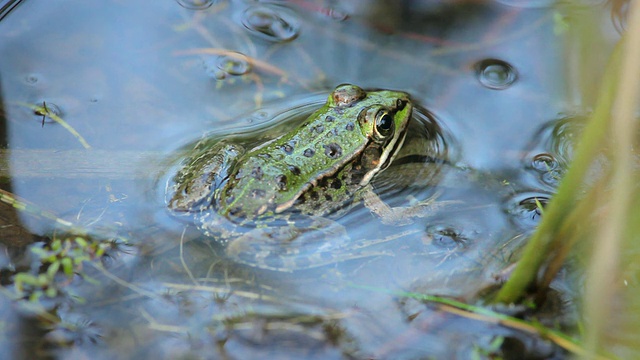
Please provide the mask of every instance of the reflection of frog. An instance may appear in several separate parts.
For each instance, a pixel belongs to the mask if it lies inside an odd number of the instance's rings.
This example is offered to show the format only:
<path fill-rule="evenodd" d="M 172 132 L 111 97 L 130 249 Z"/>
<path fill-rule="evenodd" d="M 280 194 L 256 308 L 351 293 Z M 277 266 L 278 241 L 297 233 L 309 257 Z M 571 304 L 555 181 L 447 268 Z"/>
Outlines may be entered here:
<path fill-rule="evenodd" d="M 340 85 L 330 95 L 326 104 L 310 116 L 296 129 L 247 151 L 239 144 L 222 141 L 188 160 L 173 180 L 175 184 L 169 186 L 167 196 L 168 207 L 175 213 L 194 213 L 200 229 L 208 235 L 215 235 L 223 241 L 229 241 L 227 254 L 253 266 L 271 268 L 250 260 L 253 256 L 268 257 L 274 255 L 261 244 L 276 241 L 281 248 L 307 230 L 329 228 L 336 233 L 336 225 L 321 217 L 343 208 L 355 199 L 364 201 L 364 205 L 391 223 L 407 223 L 408 218 L 425 212 L 432 199 L 420 204 L 421 212 L 411 208 L 390 208 L 379 199 L 370 185 L 371 179 L 390 164 L 403 143 L 413 107 L 406 93 L 390 91 L 365 91 L 355 85 Z M 304 214 L 305 226 L 292 222 L 291 213 Z M 237 232 L 237 225 L 247 225 L 257 228 L 252 231 Z M 280 248 L 280 253 L 289 251 Z"/>

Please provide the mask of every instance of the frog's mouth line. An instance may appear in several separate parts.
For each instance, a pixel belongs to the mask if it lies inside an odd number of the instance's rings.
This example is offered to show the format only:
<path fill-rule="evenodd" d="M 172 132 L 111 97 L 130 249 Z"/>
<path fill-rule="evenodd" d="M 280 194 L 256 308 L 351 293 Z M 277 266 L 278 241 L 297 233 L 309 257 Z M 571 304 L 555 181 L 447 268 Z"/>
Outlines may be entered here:
<path fill-rule="evenodd" d="M 392 162 L 395 157 L 398 153 L 404 142 L 408 131 L 408 126 L 405 126 L 401 134 L 396 139 L 394 144 L 387 145 L 386 151 L 381 154 L 380 161 L 382 165 L 372 170 L 365 174 L 360 183 L 360 186 L 366 186 L 371 180 L 378 172 L 386 169 Z"/>

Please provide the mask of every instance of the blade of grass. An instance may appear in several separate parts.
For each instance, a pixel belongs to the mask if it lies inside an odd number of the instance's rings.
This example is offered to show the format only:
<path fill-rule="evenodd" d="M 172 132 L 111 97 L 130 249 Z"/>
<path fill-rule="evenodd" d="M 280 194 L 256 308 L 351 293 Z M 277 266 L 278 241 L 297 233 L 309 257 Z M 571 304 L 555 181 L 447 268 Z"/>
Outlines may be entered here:
<path fill-rule="evenodd" d="M 37 114 L 51 118 L 53 120 L 64 128 L 75 137 L 76 137 L 81 144 L 85 149 L 90 149 L 91 147 L 85 139 L 70 125 L 60 117 L 53 112 L 48 109 L 44 103 L 42 106 L 25 103 L 20 102 L 19 105 L 26 107 L 32 110 Z"/>
<path fill-rule="evenodd" d="M 603 196 L 608 202 L 607 209 L 598 225 L 597 235 L 588 272 L 589 274 L 585 297 L 585 308 L 589 318 L 589 326 L 587 334 L 587 342 L 591 353 L 595 353 L 602 338 L 602 332 L 606 331 L 606 326 L 613 302 L 613 297 L 617 297 L 616 285 L 620 270 L 619 259 L 632 202 L 634 187 L 637 178 L 632 175 L 635 168 L 633 146 L 637 131 L 636 112 L 638 99 L 640 95 L 640 68 L 637 63 L 640 58 L 640 6 L 637 1 L 631 1 L 629 5 L 628 20 L 629 28 L 623 40 L 624 44 L 616 101 L 613 105 L 612 118 L 611 146 L 613 151 L 612 158 L 612 186 L 609 196 Z"/>
<path fill-rule="evenodd" d="M 508 303 L 514 303 L 523 296 L 526 290 L 534 284 L 539 270 L 547 258 L 551 243 L 555 240 L 565 218 L 574 206 L 584 178 L 608 133 L 609 117 L 615 97 L 615 86 L 618 78 L 621 49 L 619 44 L 612 54 L 605 75 L 596 107 L 576 147 L 575 156 L 566 175 L 561 182 L 555 195 L 549 203 L 539 226 L 526 246 L 516 268 L 509 279 L 500 290 L 494 299 L 495 302 Z"/>

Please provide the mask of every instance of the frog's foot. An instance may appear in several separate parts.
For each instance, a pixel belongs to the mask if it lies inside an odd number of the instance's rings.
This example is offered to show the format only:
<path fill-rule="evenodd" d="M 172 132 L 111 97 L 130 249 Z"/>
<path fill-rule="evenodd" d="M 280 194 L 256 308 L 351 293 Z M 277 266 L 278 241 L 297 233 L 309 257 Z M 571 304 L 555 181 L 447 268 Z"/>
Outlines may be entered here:
<path fill-rule="evenodd" d="M 270 270 L 289 272 L 317 267 L 337 262 L 335 255 L 342 253 L 349 242 L 349 238 L 345 228 L 336 222 L 328 219 L 317 217 L 310 217 L 310 223 L 302 227 L 298 224 L 260 227 L 247 232 L 229 242 L 225 251 L 227 256 L 234 261 L 250 266 Z"/>
<path fill-rule="evenodd" d="M 406 207 L 391 207 L 384 202 L 373 190 L 370 185 L 363 189 L 361 196 L 365 206 L 381 218 L 381 220 L 384 224 L 399 225 L 405 225 L 412 224 L 416 218 L 422 218 L 430 216 L 438 210 L 444 207 L 459 202 L 457 201 L 435 201 L 442 194 L 439 192 L 428 198 L 416 204 Z"/>

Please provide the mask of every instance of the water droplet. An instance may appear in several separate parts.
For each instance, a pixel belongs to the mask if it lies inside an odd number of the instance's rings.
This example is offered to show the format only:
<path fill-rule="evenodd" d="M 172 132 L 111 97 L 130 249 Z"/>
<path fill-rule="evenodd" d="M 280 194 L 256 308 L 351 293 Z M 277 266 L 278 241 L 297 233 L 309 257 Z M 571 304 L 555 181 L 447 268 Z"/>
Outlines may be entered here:
<path fill-rule="evenodd" d="M 218 69 L 227 74 L 236 76 L 243 75 L 247 73 L 251 70 L 251 66 L 246 56 L 240 53 L 235 52 L 231 52 L 228 54 L 222 55 L 217 58 L 216 65 Z"/>
<path fill-rule="evenodd" d="M 509 64 L 501 60 L 495 59 L 486 59 L 477 63 L 475 66 L 476 71 L 479 82 L 485 87 L 496 90 L 502 90 L 507 88 L 513 84 L 517 78 L 516 70 Z"/>
<path fill-rule="evenodd" d="M 256 5 L 250 7 L 244 12 L 242 22 L 244 26 L 254 34 L 266 40 L 277 42 L 284 42 L 293 40 L 299 35 L 299 27 L 294 15 L 290 11 L 283 7 L 277 6 Z"/>
<path fill-rule="evenodd" d="M 177 3 L 181 6 L 187 9 L 194 10 L 203 10 L 208 8 L 212 6 L 212 4 L 216 1 L 212 0 L 177 0 Z"/>
<path fill-rule="evenodd" d="M 48 123 L 53 123 L 55 122 L 49 115 L 53 114 L 59 116 L 57 117 L 62 117 L 63 113 L 60 107 L 53 103 L 49 102 L 41 102 L 37 104 L 45 109 L 35 110 L 34 109 L 33 114 L 37 116 L 37 120 L 41 122 Z"/>

